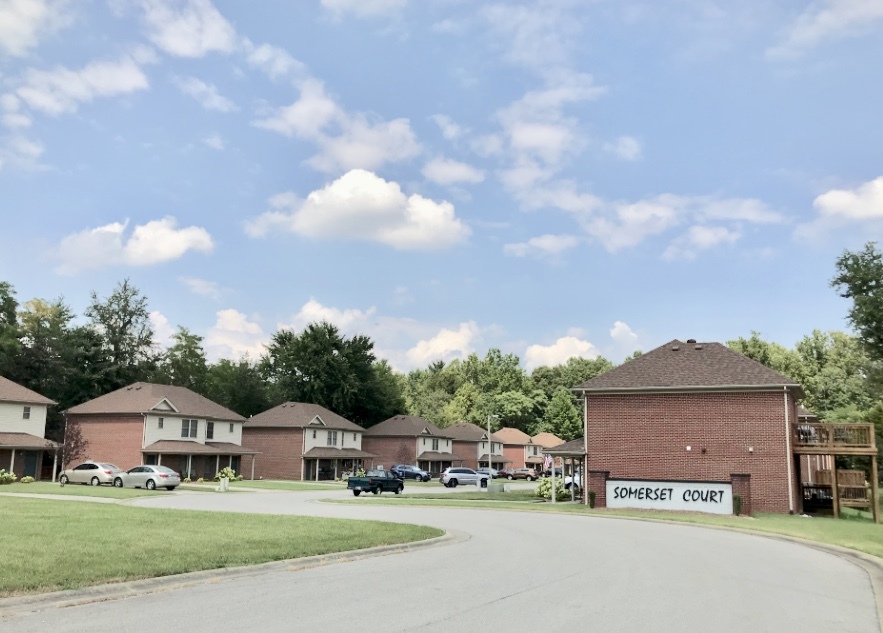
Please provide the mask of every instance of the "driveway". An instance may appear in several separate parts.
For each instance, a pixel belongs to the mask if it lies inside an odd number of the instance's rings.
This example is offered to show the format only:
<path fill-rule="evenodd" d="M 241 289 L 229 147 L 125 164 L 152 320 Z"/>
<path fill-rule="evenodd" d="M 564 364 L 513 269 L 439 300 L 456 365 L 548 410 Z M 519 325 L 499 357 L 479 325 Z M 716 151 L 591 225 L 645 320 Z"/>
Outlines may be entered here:
<path fill-rule="evenodd" d="M 774 631 L 880 633 L 870 581 L 862 569 L 832 554 L 783 541 L 691 526 L 564 515 L 533 514 L 474 509 L 373 506 L 368 499 L 353 505 L 321 504 L 315 500 L 329 497 L 354 498 L 345 491 L 174 495 L 134 500 L 138 506 L 307 515 L 420 523 L 468 533 L 471 537 L 465 542 L 293 572 L 281 571 L 127 599 L 45 611 L 0 621 L 3 633 L 86 631 L 177 631 L 216 633 L 220 630 L 273 632 L 310 631 L 354 631 L 362 633 L 489 631 L 714 632 Z"/>

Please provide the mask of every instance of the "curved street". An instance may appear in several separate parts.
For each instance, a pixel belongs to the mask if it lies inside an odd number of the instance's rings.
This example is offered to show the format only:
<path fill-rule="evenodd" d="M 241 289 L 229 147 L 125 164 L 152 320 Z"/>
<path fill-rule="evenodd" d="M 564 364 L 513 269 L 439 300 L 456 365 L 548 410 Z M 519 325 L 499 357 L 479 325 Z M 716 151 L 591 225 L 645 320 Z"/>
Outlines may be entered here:
<path fill-rule="evenodd" d="M 125 599 L 15 616 L 2 622 L 3 633 L 87 631 L 176 631 L 215 633 L 220 630 L 275 632 L 306 631 L 351 631 L 362 633 L 484 631 L 723 632 L 772 631 L 880 633 L 872 587 L 865 570 L 837 556 L 793 543 L 731 532 L 682 525 L 577 516 L 470 509 L 378 506 L 368 502 L 349 505 L 316 502 L 329 497 L 354 498 L 345 491 L 189 494 L 136 500 L 138 506 L 301 515 L 408 522 L 431 525 L 468 534 L 468 540 L 414 551 L 295 571 L 277 571 Z"/>

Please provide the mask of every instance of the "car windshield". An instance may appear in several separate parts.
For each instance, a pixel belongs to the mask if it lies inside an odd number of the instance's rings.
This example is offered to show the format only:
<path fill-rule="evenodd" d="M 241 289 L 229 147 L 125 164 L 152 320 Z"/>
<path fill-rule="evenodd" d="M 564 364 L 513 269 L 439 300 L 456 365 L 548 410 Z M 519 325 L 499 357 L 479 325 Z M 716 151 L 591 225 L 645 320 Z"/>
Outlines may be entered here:
<path fill-rule="evenodd" d="M 153 466 L 153 469 L 157 472 L 171 474 L 178 474 L 174 470 L 165 466 Z"/>

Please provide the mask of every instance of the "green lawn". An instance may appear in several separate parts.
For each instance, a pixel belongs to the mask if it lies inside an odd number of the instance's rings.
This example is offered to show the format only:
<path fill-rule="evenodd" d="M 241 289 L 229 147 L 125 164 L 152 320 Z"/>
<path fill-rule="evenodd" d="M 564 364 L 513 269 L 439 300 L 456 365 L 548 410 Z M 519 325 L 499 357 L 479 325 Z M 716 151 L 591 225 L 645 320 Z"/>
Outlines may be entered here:
<path fill-rule="evenodd" d="M 376 504 L 486 508 L 536 512 L 559 512 L 601 517 L 622 517 L 638 519 L 651 519 L 732 528 L 747 531 L 790 536 L 853 549 L 883 558 L 883 524 L 875 524 L 863 517 L 855 516 L 838 520 L 827 517 L 805 517 L 774 514 L 757 514 L 752 517 L 723 516 L 655 511 L 590 509 L 583 505 L 566 502 L 558 504 L 532 502 L 526 495 L 534 495 L 529 491 L 515 491 L 508 493 L 472 493 L 436 495 L 382 496 L 356 500 L 333 500 L 338 503 L 371 503 Z"/>
<path fill-rule="evenodd" d="M 168 494 L 165 490 L 148 491 L 143 489 L 123 488 L 115 488 L 111 486 L 95 486 L 75 484 L 68 484 L 62 487 L 59 483 L 43 482 L 34 482 L 27 484 L 16 483 L 0 486 L 0 493 L 22 493 L 101 497 L 121 499 Z"/>
<path fill-rule="evenodd" d="M 428 527 L 369 521 L 334 520 L 325 518 L 151 509 L 112 504 L 69 503 L 60 500 L 0 497 L 0 515 L 3 519 L 4 536 L 0 541 L 0 559 L 3 569 L 0 579 L 0 597 L 82 587 L 90 585 L 174 574 L 192 571 L 244 565 L 359 549 L 372 546 L 405 543 L 440 536 L 443 531 Z"/>
<path fill-rule="evenodd" d="M 242 480 L 244 481 L 230 482 L 230 489 L 243 488 L 248 488 L 268 490 L 300 491 L 309 490 L 332 490 L 345 488 L 345 484 L 338 483 L 299 481 L 259 480 Z M 218 486 L 218 482 L 205 482 L 201 484 L 194 482 L 187 484 L 182 484 L 182 488 L 193 490 L 212 490 Z"/>

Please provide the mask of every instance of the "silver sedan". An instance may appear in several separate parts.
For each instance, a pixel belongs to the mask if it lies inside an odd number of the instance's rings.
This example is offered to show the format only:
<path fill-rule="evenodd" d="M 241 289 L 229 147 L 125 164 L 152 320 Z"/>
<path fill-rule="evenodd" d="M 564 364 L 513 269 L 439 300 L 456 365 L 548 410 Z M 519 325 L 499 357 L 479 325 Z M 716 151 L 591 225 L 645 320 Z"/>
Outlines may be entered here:
<path fill-rule="evenodd" d="M 115 465 L 107 463 L 101 463 L 89 460 L 78 465 L 76 467 L 64 470 L 61 474 L 59 480 L 62 485 L 69 483 L 89 484 L 96 486 L 103 484 L 111 484 L 116 476 L 124 472 Z"/>
<path fill-rule="evenodd" d="M 159 487 L 164 487 L 168 490 L 173 490 L 182 483 L 180 475 L 175 471 L 165 466 L 151 465 L 140 465 L 116 476 L 113 481 L 113 485 L 120 488 L 124 487 L 143 488 L 153 490 Z"/>

